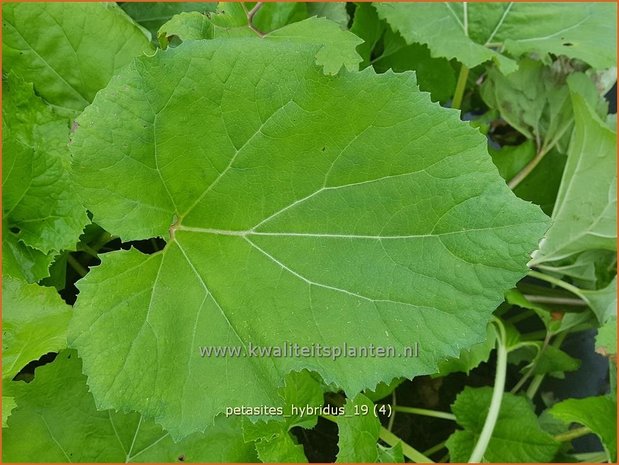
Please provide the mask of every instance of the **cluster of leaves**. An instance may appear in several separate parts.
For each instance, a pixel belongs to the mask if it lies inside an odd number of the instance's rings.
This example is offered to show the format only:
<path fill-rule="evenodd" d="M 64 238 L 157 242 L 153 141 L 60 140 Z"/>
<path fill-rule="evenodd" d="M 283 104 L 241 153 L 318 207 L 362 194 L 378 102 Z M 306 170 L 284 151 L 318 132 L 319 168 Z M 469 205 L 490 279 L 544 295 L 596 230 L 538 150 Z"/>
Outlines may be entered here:
<path fill-rule="evenodd" d="M 219 3 L 4 3 L 3 8 L 3 355 L 3 459 L 10 462 L 235 461 L 306 462 L 311 452 L 307 435 L 333 422 L 337 431 L 337 462 L 468 461 L 616 461 L 616 379 L 598 396 L 560 401 L 543 388 L 548 377 L 562 378 L 581 364 L 561 348 L 569 335 L 598 328 L 597 350 L 616 370 L 616 121 L 603 97 L 616 81 L 616 6 L 612 4 L 502 3 Z M 199 346 L 277 346 L 287 343 L 328 346 L 421 347 L 416 357 L 202 357 Z M 466 378 L 448 412 L 396 403 L 413 378 L 454 384 L 458 373 L 471 373 L 485 366 L 494 372 L 482 387 Z M 397 430 L 400 420 L 410 415 L 454 423 L 426 452 Z M 227 416 L 229 407 L 278 406 L 283 415 Z M 599 453 L 575 454 L 570 441 L 593 433 L 601 442 Z M 316 407 L 310 414 L 300 414 L 297 407 Z"/>

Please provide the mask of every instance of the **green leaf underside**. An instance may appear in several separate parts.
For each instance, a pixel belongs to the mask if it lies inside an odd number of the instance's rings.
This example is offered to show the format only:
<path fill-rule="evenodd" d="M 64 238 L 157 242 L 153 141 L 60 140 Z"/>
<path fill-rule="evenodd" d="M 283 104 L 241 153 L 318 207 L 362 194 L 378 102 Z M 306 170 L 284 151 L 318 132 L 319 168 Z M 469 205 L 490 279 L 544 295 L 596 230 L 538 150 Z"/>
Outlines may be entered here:
<path fill-rule="evenodd" d="M 219 418 L 207 434 L 194 434 L 175 444 L 169 434 L 158 426 L 135 413 L 122 413 L 109 410 L 98 410 L 86 385 L 86 378 L 81 372 L 81 363 L 75 351 L 62 351 L 51 364 L 37 368 L 34 381 L 20 386 L 16 391 L 17 406 L 8 420 L 9 427 L 3 431 L 3 460 L 7 462 L 152 462 L 156 461 L 169 462 L 251 462 L 256 460 L 252 443 L 244 443 L 238 418 Z"/>
<path fill-rule="evenodd" d="M 33 83 L 38 94 L 52 104 L 72 112 L 79 111 L 91 102 L 98 90 L 105 87 L 111 76 L 123 67 L 136 56 L 153 50 L 149 40 L 141 29 L 114 3 L 17 3 L 3 4 L 3 72 L 13 71 L 28 81 Z"/>
<path fill-rule="evenodd" d="M 437 362 L 483 340 L 489 316 L 507 290 L 525 274 L 528 255 L 546 229 L 547 219 L 538 208 L 516 199 L 498 175 L 486 151 L 486 140 L 451 112 L 430 102 L 428 94 L 418 92 L 412 73 L 375 75 L 371 70 L 326 77 L 314 63 L 315 47 L 244 39 L 188 42 L 149 59 L 139 59 L 111 82 L 79 119 L 80 126 L 71 145 L 84 199 L 99 225 L 126 240 L 173 234 L 163 251 L 146 257 L 134 249 L 104 255 L 102 265 L 78 283 L 80 295 L 70 333 L 71 344 L 80 350 L 93 394 L 101 407 L 131 408 L 156 419 L 176 437 L 205 428 L 226 405 L 281 404 L 275 389 L 288 371 L 308 368 L 352 394 L 397 377 L 436 372 Z M 418 358 L 200 357 L 198 345 L 280 346 L 284 343 L 394 347 L 397 354 L 419 341 Z"/>
<path fill-rule="evenodd" d="M 51 252 L 74 247 L 88 219 L 70 178 L 70 156 L 67 145 L 69 140 L 69 120 L 59 116 L 39 98 L 35 95 L 32 86 L 10 72 L 3 82 L 3 145 L 5 152 L 2 162 L 3 219 L 10 228 L 18 228 L 17 239 L 28 248 L 35 249 L 45 255 Z M 29 261 L 26 248 L 8 246 L 17 257 L 14 262 Z M 28 268 L 25 264 L 23 274 L 27 273 Z"/>
<path fill-rule="evenodd" d="M 585 426 L 591 429 L 601 440 L 608 454 L 611 462 L 616 462 L 617 458 L 617 432 L 616 428 L 617 422 L 617 408 L 616 401 L 607 396 L 600 396 L 578 399 L 568 399 L 554 405 L 549 411 L 553 416 L 567 422 L 574 422 Z"/>
<path fill-rule="evenodd" d="M 525 398 L 506 393 L 503 397 L 499 416 L 491 439 L 484 457 L 484 461 L 491 462 L 517 462 L 524 463 L 551 462 L 559 448 L 559 444 L 547 433 L 542 430 L 530 402 Z M 451 435 L 447 442 L 451 462 L 467 463 L 482 430 L 488 411 L 492 394 L 492 388 L 467 388 L 459 394 L 452 408 L 458 423 L 465 430 L 460 430 Z"/>
<path fill-rule="evenodd" d="M 493 49 L 500 48 L 512 56 L 517 57 L 529 53 L 536 53 L 544 57 L 550 53 L 580 59 L 597 68 L 615 67 L 616 55 L 616 5 L 608 3 L 580 3 L 576 4 L 548 3 L 488 3 L 454 4 L 446 2 L 408 4 L 402 3 L 375 3 L 379 16 L 387 21 L 393 29 L 399 32 L 408 43 L 426 43 L 436 57 L 454 58 L 470 68 L 494 59 L 505 73 L 516 71 L 516 62 Z"/>
<path fill-rule="evenodd" d="M 49 352 L 55 352 L 66 347 L 67 341 L 66 337 L 68 324 L 71 314 L 71 308 L 64 303 L 54 289 L 42 287 L 35 284 L 26 284 L 19 280 L 5 276 L 2 284 L 3 330 L 2 379 L 11 379 L 25 366 L 30 362 L 39 358 Z"/>
<path fill-rule="evenodd" d="M 553 214 L 553 223 L 532 262 L 536 264 L 555 261 L 588 250 L 597 249 L 616 250 L 617 232 L 616 226 L 617 136 L 599 117 L 575 87 L 572 80 L 568 80 L 570 87 L 575 119 L 575 127 L 570 144 L 568 158 Z"/>

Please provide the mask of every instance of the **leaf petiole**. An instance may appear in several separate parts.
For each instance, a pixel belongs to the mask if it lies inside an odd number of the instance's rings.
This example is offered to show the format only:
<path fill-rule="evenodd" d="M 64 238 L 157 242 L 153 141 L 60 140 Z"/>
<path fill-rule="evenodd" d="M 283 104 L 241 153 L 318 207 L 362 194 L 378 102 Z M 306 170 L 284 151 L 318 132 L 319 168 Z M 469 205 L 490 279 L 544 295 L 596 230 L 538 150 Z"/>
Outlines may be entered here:
<path fill-rule="evenodd" d="M 480 463 L 483 459 L 485 453 L 488 446 L 498 419 L 505 387 L 507 368 L 507 358 L 506 335 L 505 329 L 501 321 L 495 318 L 494 320 L 496 335 L 497 362 L 494 386 L 489 409 L 480 436 L 467 463 Z"/>
<path fill-rule="evenodd" d="M 456 417 L 452 413 L 444 412 L 437 411 L 428 409 L 418 408 L 402 406 L 395 406 L 393 409 L 394 411 L 399 412 L 432 417 L 455 421 Z"/>

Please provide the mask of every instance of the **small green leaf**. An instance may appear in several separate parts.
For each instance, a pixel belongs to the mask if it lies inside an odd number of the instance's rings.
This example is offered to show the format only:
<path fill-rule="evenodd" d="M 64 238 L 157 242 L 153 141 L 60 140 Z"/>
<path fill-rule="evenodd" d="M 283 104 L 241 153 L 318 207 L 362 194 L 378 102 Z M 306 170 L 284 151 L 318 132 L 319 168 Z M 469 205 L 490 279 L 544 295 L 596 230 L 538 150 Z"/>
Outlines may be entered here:
<path fill-rule="evenodd" d="M 617 418 L 616 414 L 617 410 L 617 406 L 616 401 L 607 396 L 598 396 L 579 399 L 569 399 L 559 402 L 549 409 L 550 414 L 566 422 L 574 422 L 585 426 L 591 429 L 601 440 L 608 455 L 609 461 L 612 463 L 617 460 Z"/>
<path fill-rule="evenodd" d="M 461 372 L 468 373 L 482 363 L 487 361 L 495 345 L 495 334 L 490 324 L 486 330 L 486 337 L 484 341 L 471 347 L 471 348 L 462 350 L 458 358 L 450 358 L 439 363 L 439 376 L 445 376 L 451 373 Z"/>
<path fill-rule="evenodd" d="M 176 444 L 167 433 L 154 423 L 143 418 L 139 414 L 97 409 L 81 372 L 81 363 L 75 351 L 62 351 L 51 364 L 37 368 L 33 381 L 20 387 L 16 392 L 17 405 L 8 421 L 9 427 L 3 431 L 3 460 L 9 462 L 174 462 L 178 461 L 197 462 L 250 462 L 256 460 L 252 444 L 244 442 L 240 427 L 240 419 L 219 417 L 208 433 L 197 433 Z"/>
<path fill-rule="evenodd" d="M 338 448 L 339 449 L 336 462 L 341 463 L 374 463 L 379 461 L 379 450 L 377 442 L 379 438 L 381 423 L 375 415 L 373 402 L 363 395 L 359 394 L 353 399 L 348 399 L 345 405 L 345 415 L 337 418 L 338 429 L 339 433 Z"/>
<path fill-rule="evenodd" d="M 317 46 L 316 63 L 323 67 L 325 74 L 337 74 L 343 66 L 350 71 L 357 70 L 361 58 L 355 48 L 363 41 L 348 31 L 341 29 L 338 24 L 325 18 L 313 17 L 289 24 L 287 22 L 272 29 L 264 29 L 271 32 L 259 38 L 255 31 L 249 28 L 247 13 L 239 3 L 222 3 L 215 14 L 207 17 L 198 13 L 186 13 L 175 16 L 159 29 L 159 39 L 163 46 L 167 46 L 167 37 L 174 36 L 181 40 L 189 40 L 208 39 L 226 37 L 250 37 L 257 41 L 261 40 L 291 43 L 296 43 L 300 45 Z M 279 8 L 285 5 L 304 5 L 291 3 L 265 3 L 258 12 L 262 12 L 264 8 Z"/>
<path fill-rule="evenodd" d="M 344 31 L 335 23 L 324 18 L 310 18 L 303 21 L 294 23 L 270 33 L 266 38 L 291 43 L 297 42 L 301 44 L 316 45 L 320 46 L 315 56 L 317 64 L 323 67 L 325 74 L 337 74 L 342 67 L 349 71 L 354 71 L 358 69 L 361 58 L 355 49 L 363 41 L 348 31 Z"/>
<path fill-rule="evenodd" d="M 321 382 L 316 379 L 314 375 L 306 371 L 288 373 L 283 387 L 279 389 L 279 394 L 283 401 L 282 415 L 274 418 L 246 419 L 243 423 L 244 436 L 246 441 L 255 441 L 258 454 L 261 461 L 268 463 L 291 463 L 307 462 L 302 446 L 297 443 L 291 432 L 292 428 L 299 427 L 310 429 L 316 425 L 318 415 L 316 411 L 324 404 L 323 395 L 324 390 Z"/>
<path fill-rule="evenodd" d="M 159 28 L 157 35 L 159 42 L 164 49 L 169 42 L 170 38 L 175 37 L 181 41 L 194 40 L 209 39 L 213 38 L 214 33 L 213 29 L 213 25 L 206 15 L 198 12 L 186 12 L 174 16 Z"/>
<path fill-rule="evenodd" d="M 37 250 L 27 246 L 20 241 L 16 234 L 10 231 L 4 218 L 2 224 L 3 231 L 2 242 L 2 272 L 4 276 L 11 276 L 29 283 L 33 283 L 49 276 L 49 267 L 54 259 L 55 253 L 44 254 Z"/>
<path fill-rule="evenodd" d="M 485 461 L 492 462 L 551 462 L 561 445 L 541 429 L 531 403 L 525 398 L 505 393 L 502 400 L 499 416 L 495 428 L 484 457 Z M 458 423 L 465 430 L 458 430 L 449 437 L 447 444 L 452 462 L 467 462 L 479 437 L 488 412 L 492 393 L 492 387 L 474 388 L 466 387 L 458 396 L 452 408 Z"/>
<path fill-rule="evenodd" d="M 17 279 L 5 276 L 2 283 L 3 332 L 2 373 L 2 379 L 11 379 L 25 366 L 30 362 L 39 358 L 49 352 L 55 352 L 66 347 L 67 343 L 67 329 L 69 320 L 71 316 L 71 308 L 65 304 L 53 288 L 42 287 L 35 284 L 26 284 Z"/>
<path fill-rule="evenodd" d="M 348 28 L 349 16 L 346 9 L 346 2 L 306 2 L 308 14 L 311 16 L 323 17 L 332 21 L 338 24 L 343 28 Z"/>
<path fill-rule="evenodd" d="M 118 5 L 135 21 L 150 31 L 153 37 L 157 37 L 157 32 L 161 26 L 169 20 L 175 15 L 185 12 L 194 12 L 205 13 L 215 11 L 217 3 L 199 2 L 122 2 Z"/>
<path fill-rule="evenodd" d="M 562 373 L 566 372 L 575 371 L 579 368 L 581 364 L 580 360 L 572 357 L 563 351 L 553 346 L 549 345 L 542 352 L 535 365 L 533 372 L 535 374 L 553 374 L 555 377 L 562 378 Z"/>

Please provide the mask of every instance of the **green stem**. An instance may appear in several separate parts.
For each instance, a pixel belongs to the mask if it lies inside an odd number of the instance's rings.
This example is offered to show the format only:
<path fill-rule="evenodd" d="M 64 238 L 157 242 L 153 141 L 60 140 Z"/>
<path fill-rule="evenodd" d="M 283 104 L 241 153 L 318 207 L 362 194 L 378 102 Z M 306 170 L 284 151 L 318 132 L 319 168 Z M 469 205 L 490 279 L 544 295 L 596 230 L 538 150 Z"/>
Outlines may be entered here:
<path fill-rule="evenodd" d="M 67 254 L 67 261 L 72 268 L 82 277 L 84 277 L 88 272 L 89 271 L 70 254 Z"/>
<path fill-rule="evenodd" d="M 508 183 L 508 187 L 513 190 L 530 174 L 546 155 L 547 151 L 542 149 L 536 154 L 534 158 L 525 165 Z"/>
<path fill-rule="evenodd" d="M 446 447 L 445 445 L 446 441 L 443 441 L 439 443 L 423 452 L 424 455 L 428 456 L 432 455 Z"/>
<path fill-rule="evenodd" d="M 397 436 L 382 426 L 379 434 L 379 438 L 392 447 L 394 447 L 400 443 L 402 450 L 404 456 L 417 463 L 434 463 L 432 460 L 408 444 L 403 441 Z"/>
<path fill-rule="evenodd" d="M 603 452 L 593 452 L 589 453 L 574 454 L 573 457 L 577 460 L 582 462 L 593 463 L 600 463 L 608 461 L 607 453 Z"/>
<path fill-rule="evenodd" d="M 397 406 L 397 401 L 395 389 L 392 393 L 392 407 L 393 411 L 391 412 L 391 416 L 389 417 L 387 429 L 390 431 L 392 430 L 395 419 L 396 410 L 395 410 Z"/>
<path fill-rule="evenodd" d="M 525 298 L 531 302 L 536 303 L 549 304 L 556 305 L 579 306 L 587 306 L 587 303 L 579 299 L 546 296 L 530 295 L 525 295 Z"/>
<path fill-rule="evenodd" d="M 539 374 L 534 377 L 529 386 L 526 392 L 527 397 L 530 399 L 534 398 L 542 383 L 545 377 L 545 374 Z M 558 334 L 554 340 L 551 345 L 556 348 L 560 348 L 560 347 L 568 333 L 567 331 Z"/>
<path fill-rule="evenodd" d="M 529 318 L 536 315 L 532 310 L 527 309 L 523 309 L 520 311 L 515 315 L 509 318 L 504 318 L 505 321 L 510 323 L 513 324 L 520 322 Z"/>
<path fill-rule="evenodd" d="M 488 413 L 485 420 L 480 436 L 468 461 L 470 463 L 481 463 L 493 433 L 499 414 L 505 387 L 507 367 L 507 358 L 506 337 L 505 330 L 499 319 L 494 319 L 497 335 L 496 342 L 497 358 L 497 362 L 494 386 Z"/>
<path fill-rule="evenodd" d="M 522 387 L 526 382 L 534 373 L 536 367 L 550 341 L 551 334 L 548 332 L 544 332 L 544 340 L 542 346 L 538 351 L 530 367 L 515 386 L 512 388 L 511 393 L 515 393 L 522 388 Z"/>
<path fill-rule="evenodd" d="M 460 109 L 462 102 L 467 81 L 469 72 L 469 68 L 462 63 L 458 78 L 453 98 L 451 107 L 455 109 Z"/>
<path fill-rule="evenodd" d="M 559 442 L 567 442 L 573 440 L 592 433 L 592 431 L 587 427 L 579 427 L 581 428 L 576 428 L 566 432 L 554 436 L 554 439 Z"/>
<path fill-rule="evenodd" d="M 410 407 L 400 406 L 395 406 L 393 410 L 397 412 L 400 412 L 425 416 L 455 421 L 456 419 L 455 415 L 447 412 L 443 412 L 427 409 Z"/>
<path fill-rule="evenodd" d="M 579 288 L 563 281 L 559 279 L 546 274 L 535 271 L 529 271 L 528 275 L 530 276 L 547 282 L 562 288 L 576 295 L 582 299 L 586 301 Z"/>

